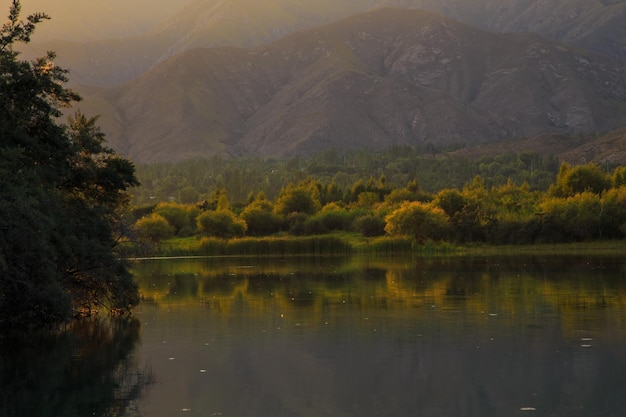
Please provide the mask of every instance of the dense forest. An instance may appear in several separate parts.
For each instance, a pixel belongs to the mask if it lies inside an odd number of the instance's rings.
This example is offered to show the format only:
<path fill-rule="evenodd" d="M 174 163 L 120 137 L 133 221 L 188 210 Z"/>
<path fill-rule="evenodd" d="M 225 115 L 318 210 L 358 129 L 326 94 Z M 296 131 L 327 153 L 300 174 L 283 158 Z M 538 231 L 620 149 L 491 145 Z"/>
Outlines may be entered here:
<path fill-rule="evenodd" d="M 560 164 L 557 158 L 551 155 L 542 155 L 535 152 L 514 153 L 471 159 L 457 154 L 455 150 L 464 148 L 462 144 L 444 148 L 428 145 L 421 147 L 395 146 L 381 152 L 363 150 L 341 151 L 326 151 L 312 156 L 281 159 L 262 159 L 258 158 L 226 159 L 218 157 L 173 163 L 137 164 L 137 175 L 143 186 L 133 190 L 133 204 L 138 206 L 167 201 L 191 203 L 209 198 L 214 189 L 225 189 L 234 207 L 245 203 L 251 195 L 263 191 L 269 199 L 275 199 L 287 183 L 297 183 L 308 178 L 328 184 L 333 184 L 343 190 L 348 190 L 359 182 L 367 182 L 372 178 L 378 179 L 384 176 L 389 187 L 399 188 L 412 181 L 418 181 L 421 190 L 433 193 L 445 188 L 459 188 L 478 175 L 483 178 L 487 187 L 505 184 L 509 179 L 520 184 L 526 182 L 532 190 L 546 190 L 554 182 Z"/>
<path fill-rule="evenodd" d="M 444 156 L 409 148 L 394 148 L 382 153 L 356 152 L 349 154 L 326 153 L 307 159 L 292 159 L 284 161 L 231 161 L 216 159 L 209 161 L 191 161 L 177 165 L 152 165 L 137 168 L 144 185 L 140 188 L 135 210 L 127 216 L 140 240 L 157 245 L 165 239 L 194 236 L 215 239 L 325 235 L 337 232 L 351 232 L 367 237 L 390 236 L 410 237 L 414 242 L 441 241 L 460 243 L 483 242 L 495 244 L 517 244 L 550 243 L 622 238 L 626 235 L 626 166 L 610 168 L 593 163 L 575 166 L 564 163 L 559 165 L 555 158 L 529 153 L 484 158 L 475 162 L 456 156 Z"/>

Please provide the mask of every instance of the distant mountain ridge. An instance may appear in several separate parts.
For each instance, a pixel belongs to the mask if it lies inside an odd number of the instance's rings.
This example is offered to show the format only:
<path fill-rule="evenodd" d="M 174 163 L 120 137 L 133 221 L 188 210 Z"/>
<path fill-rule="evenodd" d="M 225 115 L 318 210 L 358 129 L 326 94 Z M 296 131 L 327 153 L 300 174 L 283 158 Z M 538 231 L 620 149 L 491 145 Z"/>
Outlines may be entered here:
<path fill-rule="evenodd" d="M 198 47 L 229 46 L 247 47 L 256 46 L 276 40 L 290 33 L 381 7 L 394 7 L 430 10 L 494 32 L 534 32 L 590 50 L 626 59 L 626 2 L 622 0 L 341 0 L 318 0 L 310 3 L 293 0 L 195 0 L 165 23 L 148 34 L 125 36 L 121 33 L 119 39 L 61 42 L 37 43 L 28 50 L 28 56 L 42 55 L 47 50 L 57 50 L 59 64 L 72 70 L 72 83 L 107 86 L 128 81 L 175 54 Z M 129 27 L 126 32 L 133 34 Z"/>
<path fill-rule="evenodd" d="M 113 147 L 138 162 L 171 161 L 215 155 L 277 157 L 316 152 L 327 149 L 358 148 L 380 149 L 396 144 L 440 143 L 483 143 L 548 133 L 566 134 L 610 131 L 626 125 L 626 71 L 622 62 L 571 47 L 531 34 L 493 34 L 432 13 L 418 10 L 380 9 L 285 37 L 269 45 L 252 48 L 225 48 L 195 49 L 176 55 L 126 85 L 110 89 L 84 90 L 88 112 L 102 115 L 101 122 Z"/>

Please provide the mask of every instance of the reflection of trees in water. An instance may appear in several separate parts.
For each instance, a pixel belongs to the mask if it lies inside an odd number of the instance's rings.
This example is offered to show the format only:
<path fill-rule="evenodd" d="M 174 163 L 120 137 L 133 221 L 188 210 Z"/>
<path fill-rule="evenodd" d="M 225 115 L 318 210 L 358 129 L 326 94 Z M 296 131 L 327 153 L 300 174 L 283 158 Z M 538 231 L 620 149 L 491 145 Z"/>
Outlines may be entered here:
<path fill-rule="evenodd" d="M 372 309 L 388 309 L 393 307 L 404 312 L 412 312 L 405 307 L 420 308 L 436 305 L 441 308 L 476 313 L 497 311 L 518 314 L 525 312 L 551 309 L 559 312 L 565 321 L 579 319 L 577 312 L 581 308 L 604 309 L 609 306 L 619 307 L 623 303 L 625 290 L 622 282 L 624 263 L 621 258 L 588 256 L 505 256 L 484 255 L 463 257 L 390 258 L 386 257 L 347 258 L 341 257 L 302 259 L 221 258 L 216 259 L 172 260 L 138 264 L 136 268 L 139 276 L 143 298 L 158 304 L 196 304 L 201 303 L 227 313 L 233 300 L 243 298 L 249 307 L 257 309 L 260 316 L 269 305 L 267 299 L 273 299 L 285 309 L 316 309 L 321 312 L 328 306 L 350 302 Z M 217 263 L 221 259 L 224 265 Z"/>
<path fill-rule="evenodd" d="M 3 340 L 0 349 L 0 417 L 81 416 L 130 416 L 139 414 L 136 403 L 146 385 L 150 383 L 152 377 L 149 370 L 139 368 L 133 353 L 139 339 L 140 324 L 136 321 L 93 321 L 78 322 L 59 334 L 40 336 L 17 340 Z"/>

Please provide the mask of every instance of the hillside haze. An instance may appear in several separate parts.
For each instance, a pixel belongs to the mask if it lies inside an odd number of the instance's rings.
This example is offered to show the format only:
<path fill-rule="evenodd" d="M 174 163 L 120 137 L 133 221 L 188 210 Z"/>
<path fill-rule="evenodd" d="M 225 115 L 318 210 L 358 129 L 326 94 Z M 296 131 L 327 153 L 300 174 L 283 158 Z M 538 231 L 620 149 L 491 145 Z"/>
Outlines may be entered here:
<path fill-rule="evenodd" d="M 126 82 L 175 54 L 197 47 L 230 46 L 246 47 L 257 46 L 280 38 L 295 31 L 313 27 L 383 6 L 430 10 L 469 24 L 494 32 L 535 32 L 551 38 L 615 57 L 626 58 L 626 2 L 622 0 L 356 0 L 303 2 L 295 0 L 188 0 L 172 3 L 137 1 L 123 3 L 119 0 L 102 3 L 88 3 L 73 0 L 51 3 L 40 0 L 31 0 L 28 9 L 48 12 L 53 20 L 42 24 L 32 46 L 27 51 L 27 57 L 44 54 L 48 50 L 58 51 L 60 66 L 72 69 L 72 83 L 106 86 Z"/>
<path fill-rule="evenodd" d="M 51 41 L 79 42 L 98 41 L 106 39 L 116 39 L 145 34 L 153 30 L 163 24 L 181 11 L 185 5 L 196 0 L 178 0 L 174 2 L 169 2 L 149 0 L 116 0 L 96 1 L 74 0 L 21 0 L 23 15 L 41 12 L 48 14 L 52 19 L 38 27 L 37 34 L 33 39 L 33 43 L 43 43 Z M 12 0 L 0 0 L 0 6 L 3 16 L 8 12 Z"/>
<path fill-rule="evenodd" d="M 85 109 L 100 115 L 109 142 L 125 155 L 139 162 L 174 161 L 213 155 L 278 157 L 317 152 L 326 149 L 366 148 L 381 149 L 394 144 L 449 143 L 479 143 L 551 133 L 560 134 L 602 132 L 626 126 L 626 70 L 620 61 L 574 48 L 531 34 L 494 34 L 421 10 L 381 9 L 292 35 L 268 45 L 251 48 L 226 48 L 194 49 L 173 57 L 129 83 L 112 89 L 84 89 Z"/>

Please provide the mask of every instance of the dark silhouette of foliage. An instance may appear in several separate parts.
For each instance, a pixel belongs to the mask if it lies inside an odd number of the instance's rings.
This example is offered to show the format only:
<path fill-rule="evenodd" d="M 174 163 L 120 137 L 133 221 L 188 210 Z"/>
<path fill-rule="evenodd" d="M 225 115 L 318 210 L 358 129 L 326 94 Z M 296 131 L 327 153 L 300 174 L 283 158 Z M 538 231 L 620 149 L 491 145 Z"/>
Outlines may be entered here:
<path fill-rule="evenodd" d="M 25 22 L 20 20 L 20 2 L 13 0 L 7 24 L 3 25 L 0 34 L 0 328 L 40 327 L 57 324 L 73 316 L 90 315 L 104 309 L 117 314 L 127 314 L 138 301 L 137 288 L 124 264 L 113 251 L 121 236 L 113 233 L 122 230 L 120 210 L 129 200 L 127 188 L 138 185 L 132 164 L 104 146 L 104 136 L 97 127 L 95 118 L 88 118 L 78 112 L 66 125 L 57 123 L 62 109 L 80 98 L 62 85 L 67 81 L 66 71 L 54 65 L 54 54 L 50 53 L 34 62 L 20 61 L 14 47 L 16 43 L 28 42 L 37 23 L 48 17 L 43 14 L 30 15 Z"/>

